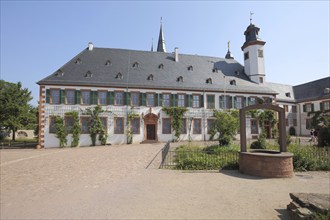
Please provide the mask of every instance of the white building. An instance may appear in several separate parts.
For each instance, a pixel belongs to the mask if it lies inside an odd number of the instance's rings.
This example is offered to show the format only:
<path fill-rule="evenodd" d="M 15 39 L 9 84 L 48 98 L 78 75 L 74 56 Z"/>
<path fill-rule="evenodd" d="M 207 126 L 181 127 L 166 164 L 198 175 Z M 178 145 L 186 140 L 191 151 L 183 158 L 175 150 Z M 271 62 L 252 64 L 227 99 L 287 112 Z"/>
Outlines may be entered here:
<path fill-rule="evenodd" d="M 306 134 L 307 130 L 300 127 L 304 125 L 305 114 L 301 110 L 307 100 L 299 98 L 302 102 L 297 103 L 295 92 L 296 87 L 267 83 L 265 78 L 264 55 L 263 51 L 265 43 L 259 39 L 259 28 L 251 23 L 244 32 L 246 40 L 242 47 L 244 58 L 244 66 L 237 62 L 231 54 L 229 46 L 225 58 L 180 54 L 177 47 L 173 53 L 166 53 L 164 36 L 161 25 L 160 31 L 157 52 L 93 47 L 92 43 L 85 49 L 52 74 L 38 82 L 40 86 L 40 120 L 39 143 L 41 147 L 58 147 L 58 140 L 55 136 L 55 132 L 53 116 L 58 115 L 65 117 L 66 126 L 70 126 L 73 120 L 64 113 L 71 111 L 79 111 L 82 131 L 79 142 L 81 146 L 90 145 L 91 141 L 88 132 L 88 117 L 81 114 L 84 109 L 99 105 L 108 112 L 102 114 L 102 122 L 107 131 L 108 137 L 107 142 L 113 144 L 124 144 L 127 140 L 125 128 L 128 113 L 133 112 L 140 116 L 132 120 L 133 143 L 148 142 L 164 142 L 174 138 L 171 126 L 171 118 L 162 111 L 163 106 L 176 106 L 187 107 L 188 111 L 184 116 L 181 140 L 209 140 L 208 132 L 213 120 L 213 109 L 238 109 L 255 103 L 257 98 L 262 98 L 267 102 L 290 106 L 290 111 L 295 110 L 294 114 L 287 114 L 288 124 L 293 126 L 297 134 Z M 252 120 L 248 125 L 248 137 L 252 137 L 255 132 L 256 122 Z M 322 99 L 323 106 L 329 106 L 329 93 L 326 102 Z M 288 91 L 290 96 L 283 96 L 282 91 Z M 329 81 L 329 77 L 320 81 Z M 69 135 L 68 143 L 72 142 Z"/>

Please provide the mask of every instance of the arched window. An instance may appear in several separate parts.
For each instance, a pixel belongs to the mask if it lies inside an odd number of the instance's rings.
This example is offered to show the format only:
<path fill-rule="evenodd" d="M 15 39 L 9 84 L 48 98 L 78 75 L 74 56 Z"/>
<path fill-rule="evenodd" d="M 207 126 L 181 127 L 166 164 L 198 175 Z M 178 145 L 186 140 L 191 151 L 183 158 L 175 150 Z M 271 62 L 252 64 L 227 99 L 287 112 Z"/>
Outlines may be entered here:
<path fill-rule="evenodd" d="M 118 79 L 122 79 L 123 77 L 121 73 L 119 72 L 116 76 L 115 78 Z"/>
<path fill-rule="evenodd" d="M 110 60 L 106 60 L 108 61 L 104 64 L 107 66 L 111 66 L 112 64 Z"/>
<path fill-rule="evenodd" d="M 138 68 L 139 64 L 138 62 L 134 62 L 132 66 L 134 68 Z"/>
<path fill-rule="evenodd" d="M 177 82 L 183 82 L 183 78 L 184 77 L 180 76 L 177 78 Z"/>
<path fill-rule="evenodd" d="M 55 76 L 60 77 L 61 77 L 65 74 L 64 73 L 61 69 L 58 69 L 55 74 Z"/>
<path fill-rule="evenodd" d="M 212 78 L 207 78 L 206 81 L 207 84 L 212 84 Z"/>
<path fill-rule="evenodd" d="M 189 66 L 188 69 L 188 71 L 193 71 L 193 66 Z"/>
<path fill-rule="evenodd" d="M 92 77 L 92 73 L 89 71 L 87 71 L 86 75 L 85 73 L 85 78 L 91 78 Z"/>
<path fill-rule="evenodd" d="M 74 62 L 77 64 L 81 64 L 82 62 L 80 58 L 79 58 Z"/>
<path fill-rule="evenodd" d="M 234 80 L 230 80 L 230 85 L 236 85 L 236 81 Z"/>
<path fill-rule="evenodd" d="M 147 79 L 148 80 L 154 81 L 153 80 L 153 74 L 150 74 Z"/>
<path fill-rule="evenodd" d="M 164 69 L 164 64 L 160 63 L 162 64 L 159 64 L 158 68 L 160 69 Z"/>

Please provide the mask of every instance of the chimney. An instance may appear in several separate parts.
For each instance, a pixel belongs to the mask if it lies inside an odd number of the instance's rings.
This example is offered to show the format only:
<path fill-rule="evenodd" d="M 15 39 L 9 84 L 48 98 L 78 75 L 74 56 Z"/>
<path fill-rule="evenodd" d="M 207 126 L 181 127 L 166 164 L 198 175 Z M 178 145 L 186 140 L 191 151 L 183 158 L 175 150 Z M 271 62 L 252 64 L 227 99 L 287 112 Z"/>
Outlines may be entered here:
<path fill-rule="evenodd" d="M 90 42 L 88 44 L 88 50 L 91 51 L 93 50 L 93 44 L 94 43 Z"/>
<path fill-rule="evenodd" d="M 175 62 L 178 62 L 179 61 L 179 57 L 178 50 L 180 48 L 176 47 L 174 49 L 174 53 L 175 57 L 173 58 L 175 58 Z"/>

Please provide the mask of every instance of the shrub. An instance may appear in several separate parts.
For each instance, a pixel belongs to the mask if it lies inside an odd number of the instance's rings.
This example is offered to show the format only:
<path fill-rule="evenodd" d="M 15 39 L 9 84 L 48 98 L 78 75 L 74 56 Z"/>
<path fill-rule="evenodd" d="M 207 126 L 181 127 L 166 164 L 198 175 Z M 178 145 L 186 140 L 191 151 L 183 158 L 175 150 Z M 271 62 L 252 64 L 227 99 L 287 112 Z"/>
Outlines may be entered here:
<path fill-rule="evenodd" d="M 286 145 L 289 146 L 291 144 L 292 140 L 291 136 L 290 135 L 286 135 Z M 280 146 L 280 137 L 278 137 L 277 141 Z"/>
<path fill-rule="evenodd" d="M 250 148 L 251 149 L 266 149 L 267 144 L 266 141 L 265 135 L 264 133 L 262 134 L 258 137 L 257 141 L 252 142 Z"/>
<path fill-rule="evenodd" d="M 319 131 L 318 136 L 318 145 L 319 147 L 330 146 L 330 126 L 326 127 L 322 127 Z"/>

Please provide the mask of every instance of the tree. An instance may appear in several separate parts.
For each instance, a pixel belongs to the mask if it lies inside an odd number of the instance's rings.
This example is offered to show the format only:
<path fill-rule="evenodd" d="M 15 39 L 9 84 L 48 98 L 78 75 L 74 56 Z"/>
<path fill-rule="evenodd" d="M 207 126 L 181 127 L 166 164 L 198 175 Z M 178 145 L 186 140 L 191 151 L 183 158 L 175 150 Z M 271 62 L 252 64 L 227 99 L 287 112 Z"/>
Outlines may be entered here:
<path fill-rule="evenodd" d="M 330 146 L 330 110 L 319 110 L 321 111 L 310 112 L 309 111 L 308 116 L 312 115 L 311 122 L 311 124 L 313 128 L 318 130 L 318 145 L 319 147 Z"/>
<path fill-rule="evenodd" d="M 19 129 L 29 127 L 31 123 L 35 123 L 36 117 L 34 108 L 27 103 L 32 100 L 31 93 L 27 88 L 22 88 L 22 85 L 19 81 L 17 84 L 4 81 L 5 80 L 0 80 L 0 126 L 13 132 L 12 140 L 15 140 L 15 132 Z"/>
<path fill-rule="evenodd" d="M 229 144 L 233 138 L 235 134 L 237 134 L 239 127 L 239 122 L 238 115 L 237 111 L 219 111 L 215 110 L 214 113 L 215 120 L 212 127 L 210 133 L 212 141 L 215 137 L 217 133 L 218 135 L 219 146 L 224 146 Z"/>

